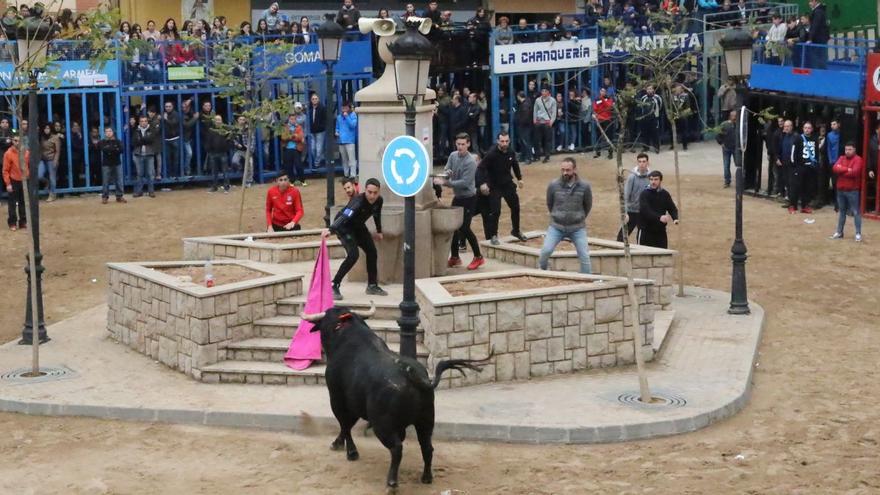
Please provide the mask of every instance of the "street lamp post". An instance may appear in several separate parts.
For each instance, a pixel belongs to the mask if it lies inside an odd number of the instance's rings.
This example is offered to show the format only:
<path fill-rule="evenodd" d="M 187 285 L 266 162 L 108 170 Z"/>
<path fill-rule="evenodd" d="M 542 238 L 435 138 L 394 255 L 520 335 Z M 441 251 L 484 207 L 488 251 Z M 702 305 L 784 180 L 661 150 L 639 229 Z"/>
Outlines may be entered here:
<path fill-rule="evenodd" d="M 27 274 L 27 289 L 25 321 L 22 332 L 21 345 L 32 345 L 34 341 L 34 329 L 36 325 L 39 344 L 50 341 L 44 323 L 42 288 L 43 258 L 40 248 L 38 191 L 39 137 L 37 93 L 39 74 L 45 66 L 49 40 L 55 32 L 51 23 L 43 18 L 43 5 L 37 2 L 30 10 L 30 16 L 21 20 L 17 25 L 13 36 L 9 36 L 11 31 L 6 31 L 9 39 L 15 39 L 17 43 L 19 71 L 27 71 L 28 128 L 29 166 L 27 193 L 29 206 L 28 217 L 31 228 L 33 251 L 33 261 L 28 254 L 25 270 Z M 38 369 L 37 349 L 34 349 L 35 370 Z"/>
<path fill-rule="evenodd" d="M 426 94 L 430 64 L 434 49 L 430 41 L 418 31 L 419 23 L 407 21 L 405 33 L 387 47 L 394 57 L 394 72 L 398 98 L 405 103 L 405 127 L 407 136 L 415 137 L 416 105 Z M 416 329 L 419 323 L 419 306 L 415 299 L 415 196 L 405 197 L 404 210 L 404 262 L 403 299 L 399 306 L 402 315 L 397 321 L 400 328 L 400 355 L 416 358 Z"/>
<path fill-rule="evenodd" d="M 335 113 L 334 106 L 334 74 L 333 70 L 335 63 L 339 60 L 343 38 L 345 34 L 345 29 L 332 19 L 326 19 L 316 30 L 319 41 L 319 54 L 326 68 L 325 79 L 325 91 L 326 95 L 325 112 L 325 129 L 326 145 L 325 149 L 326 169 L 326 187 L 325 226 L 329 227 L 331 223 L 330 212 L 335 203 L 334 167 L 332 156 L 333 147 L 335 143 L 334 122 Z"/>
<path fill-rule="evenodd" d="M 748 111 L 746 104 L 748 99 L 748 88 L 747 81 L 750 75 L 753 52 L 753 41 L 750 35 L 741 29 L 734 29 L 727 33 L 719 42 L 723 49 L 728 75 L 734 78 L 737 82 L 736 95 L 740 109 L 735 166 L 736 196 L 735 217 L 735 238 L 731 248 L 732 271 L 731 290 L 731 297 L 728 314 L 743 315 L 750 313 L 748 301 L 745 265 L 747 257 L 747 249 L 743 239 L 742 226 L 743 168 L 744 153 L 746 145 L 746 134 Z"/>

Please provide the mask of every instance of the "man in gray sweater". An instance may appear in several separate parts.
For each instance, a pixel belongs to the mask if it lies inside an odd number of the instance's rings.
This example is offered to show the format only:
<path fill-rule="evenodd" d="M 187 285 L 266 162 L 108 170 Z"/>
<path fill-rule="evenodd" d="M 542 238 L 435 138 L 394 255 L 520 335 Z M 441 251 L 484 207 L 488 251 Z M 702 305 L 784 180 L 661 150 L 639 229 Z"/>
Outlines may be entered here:
<path fill-rule="evenodd" d="M 533 117 L 536 155 L 544 154 L 543 162 L 546 163 L 550 160 L 550 154 L 553 148 L 553 127 L 555 123 L 557 115 L 557 104 L 555 98 L 550 95 L 550 88 L 546 86 L 542 88 L 540 97 L 536 99 L 533 108 Z"/>
<path fill-rule="evenodd" d="M 561 165 L 561 177 L 553 181 L 548 185 L 546 197 L 551 219 L 540 254 L 539 265 L 542 270 L 547 270 L 549 259 L 559 242 L 567 238 L 574 244 L 580 264 L 580 273 L 590 274 L 591 270 L 586 223 L 586 219 L 592 207 L 592 196 L 590 184 L 577 176 L 575 159 L 566 156 Z"/>
<path fill-rule="evenodd" d="M 637 166 L 632 170 L 625 183 L 624 190 L 624 198 L 626 202 L 626 236 L 628 237 L 639 223 L 639 216 L 640 206 L 639 199 L 642 191 L 649 187 L 649 160 L 648 155 L 644 153 L 637 154 Z M 624 238 L 624 233 L 622 228 L 617 235 L 617 242 L 623 242 Z"/>
<path fill-rule="evenodd" d="M 477 164 L 473 154 L 468 151 L 470 144 L 470 136 L 466 133 L 459 133 L 455 138 L 456 151 L 450 154 L 445 169 L 446 179 L 435 179 L 435 184 L 451 187 L 454 195 L 451 206 L 460 206 L 464 209 L 462 225 L 454 234 L 451 247 L 451 256 L 448 261 L 448 267 L 459 267 L 462 263 L 459 257 L 459 246 L 463 239 L 467 240 L 471 247 L 474 256 L 472 262 L 467 266 L 467 270 L 475 270 L 485 263 L 480 250 L 479 244 L 471 228 L 471 221 L 475 210 L 477 201 L 475 179 Z"/>

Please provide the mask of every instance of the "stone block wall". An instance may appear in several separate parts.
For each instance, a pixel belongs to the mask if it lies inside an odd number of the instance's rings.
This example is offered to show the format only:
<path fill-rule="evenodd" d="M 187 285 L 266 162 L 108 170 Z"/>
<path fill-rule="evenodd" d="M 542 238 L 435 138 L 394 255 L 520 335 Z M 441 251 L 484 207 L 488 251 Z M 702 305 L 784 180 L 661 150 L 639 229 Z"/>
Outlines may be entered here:
<path fill-rule="evenodd" d="M 109 280 L 107 329 L 113 339 L 172 368 L 200 380 L 202 367 L 217 362 L 225 357 L 227 344 L 234 339 L 246 339 L 254 336 L 253 322 L 261 318 L 274 316 L 276 311 L 275 302 L 280 299 L 301 294 L 303 281 L 298 280 L 259 284 L 261 279 L 252 280 L 250 286 L 233 292 L 223 292 L 219 286 L 201 296 L 192 295 L 173 287 L 112 267 L 109 270 Z"/>
<path fill-rule="evenodd" d="M 561 294 L 527 296 L 487 302 L 454 304 L 434 307 L 422 293 L 418 294 L 426 345 L 430 353 L 428 368 L 433 370 L 438 361 L 446 359 L 484 359 L 493 351 L 495 355 L 481 373 L 467 372 L 464 377 L 456 374 L 444 378 L 441 387 L 456 387 L 491 382 L 530 378 L 594 368 L 624 365 L 635 363 L 633 329 L 629 301 L 624 288 L 604 288 Z M 653 285 L 644 284 L 636 287 L 640 302 L 638 329 L 643 333 L 643 354 L 647 361 L 652 359 L 653 323 L 655 307 L 652 303 Z"/>
<path fill-rule="evenodd" d="M 224 259 L 237 260 L 247 260 L 266 263 L 289 263 L 305 261 L 314 261 L 317 257 L 320 245 L 316 243 L 307 243 L 297 244 L 293 241 L 288 245 L 276 245 L 257 242 L 237 242 L 233 243 L 207 238 L 184 239 L 184 260 Z M 345 254 L 340 242 L 335 240 L 328 240 L 328 252 L 332 258 L 343 258 Z"/>
<path fill-rule="evenodd" d="M 654 280 L 652 301 L 661 307 L 665 307 L 671 303 L 674 296 L 675 274 L 675 251 L 653 250 L 649 252 L 632 252 L 633 277 Z M 497 247 L 487 243 L 481 246 L 487 257 L 518 266 L 533 268 L 538 268 L 539 249 L 514 246 L 518 249 L 508 249 L 503 243 Z M 624 270 L 623 253 L 605 250 L 591 253 L 592 274 L 611 276 L 625 276 Z M 556 271 L 577 272 L 581 269 L 577 258 L 572 251 L 571 256 L 557 251 L 549 260 L 549 269 Z"/>

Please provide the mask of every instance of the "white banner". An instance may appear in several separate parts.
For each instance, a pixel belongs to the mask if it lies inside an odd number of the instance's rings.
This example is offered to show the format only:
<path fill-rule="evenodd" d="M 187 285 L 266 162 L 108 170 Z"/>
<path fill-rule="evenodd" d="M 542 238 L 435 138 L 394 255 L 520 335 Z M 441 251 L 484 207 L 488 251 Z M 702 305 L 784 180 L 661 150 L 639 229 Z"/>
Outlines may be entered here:
<path fill-rule="evenodd" d="M 570 69 L 579 69 L 594 66 L 598 63 L 598 43 L 596 39 L 586 39 L 584 40 L 563 40 L 552 42 L 545 42 L 503 45 L 496 45 L 494 49 L 493 72 L 497 74 Z"/>

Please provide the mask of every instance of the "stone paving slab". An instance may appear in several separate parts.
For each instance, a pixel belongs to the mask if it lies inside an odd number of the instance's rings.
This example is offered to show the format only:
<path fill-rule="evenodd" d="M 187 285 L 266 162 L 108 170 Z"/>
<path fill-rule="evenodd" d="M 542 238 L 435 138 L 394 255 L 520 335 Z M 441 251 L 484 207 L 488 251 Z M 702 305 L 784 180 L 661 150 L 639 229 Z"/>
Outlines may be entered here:
<path fill-rule="evenodd" d="M 674 405 L 646 405 L 635 401 L 621 402 L 620 397 L 633 398 L 639 389 L 634 367 L 598 370 L 519 382 L 498 383 L 438 391 L 435 437 L 443 439 L 538 443 L 594 443 L 633 440 L 693 431 L 735 414 L 746 405 L 751 385 L 751 375 L 764 321 L 763 308 L 751 302 L 751 316 L 727 316 L 728 293 L 688 287 L 688 297 L 674 299 L 675 322 L 659 359 L 647 365 L 652 393 L 665 397 Z M 327 390 L 322 386 L 283 387 L 259 385 L 209 384 L 199 383 L 106 338 L 106 306 L 99 306 L 48 328 L 52 341 L 42 348 L 42 367 L 66 366 L 76 373 L 70 379 L 32 383 L 0 379 L 0 410 L 35 415 L 72 416 L 285 430 L 308 434 L 335 434 L 336 423 L 330 410 Z M 0 346 L 0 374 L 30 365 L 31 348 L 13 343 Z"/>

